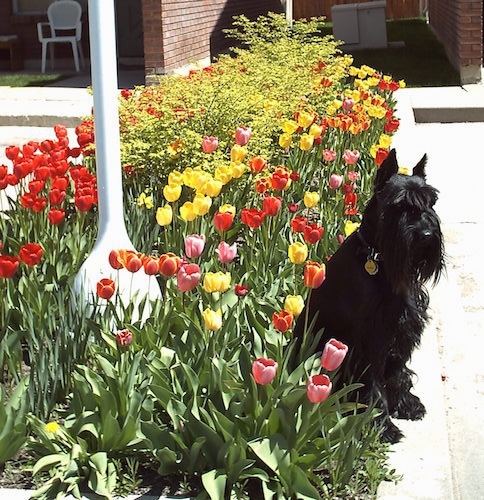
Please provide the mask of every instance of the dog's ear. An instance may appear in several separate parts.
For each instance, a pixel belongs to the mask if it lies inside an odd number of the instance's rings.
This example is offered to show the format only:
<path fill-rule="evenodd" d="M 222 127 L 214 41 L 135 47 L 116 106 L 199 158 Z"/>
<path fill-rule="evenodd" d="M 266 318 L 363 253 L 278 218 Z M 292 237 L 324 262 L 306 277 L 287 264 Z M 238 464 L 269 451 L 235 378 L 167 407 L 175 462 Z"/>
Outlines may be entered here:
<path fill-rule="evenodd" d="M 375 187 L 377 188 L 381 186 L 387 182 L 392 176 L 398 173 L 398 164 L 395 149 L 392 149 L 387 156 L 378 169 L 377 174 L 375 180 Z"/>
<path fill-rule="evenodd" d="M 424 180 L 426 180 L 425 166 L 426 166 L 427 159 L 427 155 L 425 154 L 424 154 L 420 161 L 417 164 L 413 169 L 413 175 L 419 176 L 420 177 Z"/>

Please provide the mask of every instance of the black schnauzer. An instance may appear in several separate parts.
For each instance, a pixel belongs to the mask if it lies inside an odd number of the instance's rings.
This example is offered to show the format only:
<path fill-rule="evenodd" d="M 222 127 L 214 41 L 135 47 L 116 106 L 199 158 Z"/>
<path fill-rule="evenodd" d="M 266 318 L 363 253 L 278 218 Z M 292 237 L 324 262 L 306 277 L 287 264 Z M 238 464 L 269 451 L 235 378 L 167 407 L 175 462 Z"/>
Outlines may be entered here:
<path fill-rule="evenodd" d="M 436 283 L 444 269 L 444 251 L 439 219 L 433 208 L 438 196 L 438 191 L 426 183 L 425 168 L 426 156 L 414 167 L 412 175 L 399 174 L 395 150 L 392 150 L 378 170 L 374 185 L 374 193 L 365 210 L 359 229 L 349 236 L 327 263 L 326 278 L 322 285 L 313 291 L 307 305 L 309 322 L 314 321 L 312 332 L 324 331 L 316 350 L 321 350 L 328 339 L 336 338 L 349 346 L 349 357 L 345 362 L 349 374 L 343 375 L 343 382 L 360 382 L 364 384 L 359 397 L 366 403 L 376 402 L 382 411 L 383 438 L 390 442 L 398 442 L 404 434 L 391 422 L 390 417 L 418 420 L 424 416 L 425 408 L 417 396 L 411 394 L 413 372 L 406 366 L 415 347 L 419 345 L 421 336 L 428 318 L 427 309 L 430 298 L 423 284 L 431 280 Z M 305 331 L 306 310 L 302 312 L 295 327 L 296 351 L 300 348 L 304 335 L 314 335 Z M 303 344 L 308 345 L 309 338 Z"/>

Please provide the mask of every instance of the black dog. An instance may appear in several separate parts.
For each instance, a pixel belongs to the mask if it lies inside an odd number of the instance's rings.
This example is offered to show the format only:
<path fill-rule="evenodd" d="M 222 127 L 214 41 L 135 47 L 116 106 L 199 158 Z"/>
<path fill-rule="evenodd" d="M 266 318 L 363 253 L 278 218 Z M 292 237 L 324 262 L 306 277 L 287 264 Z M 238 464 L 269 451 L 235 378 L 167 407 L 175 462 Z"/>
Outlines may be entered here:
<path fill-rule="evenodd" d="M 391 421 L 390 416 L 415 420 L 424 417 L 425 408 L 417 396 L 411 394 L 413 372 L 406 365 L 419 341 L 428 318 L 427 311 L 429 299 L 424 283 L 431 280 L 436 284 L 444 268 L 444 251 L 439 219 L 433 208 L 439 192 L 425 182 L 426 155 L 413 169 L 413 175 L 399 175 L 396 154 L 393 149 L 378 170 L 374 185 L 374 193 L 365 210 L 359 229 L 349 236 L 327 263 L 326 278 L 322 285 L 313 291 L 307 304 L 309 321 L 314 321 L 312 332 L 324 331 L 316 350 L 321 350 L 328 339 L 336 338 L 349 346 L 349 356 L 345 363 L 349 374 L 344 375 L 344 382 L 357 381 L 364 384 L 359 397 L 366 403 L 375 402 L 382 409 L 383 439 L 392 442 L 398 442 L 403 435 Z M 305 310 L 295 326 L 296 350 L 300 349 L 305 330 Z"/>

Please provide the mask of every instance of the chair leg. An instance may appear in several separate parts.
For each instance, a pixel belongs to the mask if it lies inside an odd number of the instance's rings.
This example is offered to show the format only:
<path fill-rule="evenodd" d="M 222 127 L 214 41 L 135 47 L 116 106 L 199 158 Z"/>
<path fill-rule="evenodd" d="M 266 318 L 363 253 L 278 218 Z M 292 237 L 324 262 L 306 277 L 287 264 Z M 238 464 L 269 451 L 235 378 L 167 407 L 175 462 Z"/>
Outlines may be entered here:
<path fill-rule="evenodd" d="M 47 46 L 47 42 L 42 42 L 42 55 L 41 72 L 44 73 L 45 73 L 46 67 L 46 56 Z"/>
<path fill-rule="evenodd" d="M 54 68 L 54 46 L 52 42 L 49 46 L 50 65 L 52 71 Z"/>
<path fill-rule="evenodd" d="M 77 43 L 78 42 L 75 41 L 71 42 L 74 59 L 75 64 L 76 72 L 79 72 L 80 71 L 79 64 L 79 60 L 77 48 Z"/>
<path fill-rule="evenodd" d="M 81 65 L 82 68 L 86 67 L 85 66 L 84 53 L 83 55 L 82 42 L 80 41 L 78 42 L 77 43 L 78 51 L 80 55 Z"/>

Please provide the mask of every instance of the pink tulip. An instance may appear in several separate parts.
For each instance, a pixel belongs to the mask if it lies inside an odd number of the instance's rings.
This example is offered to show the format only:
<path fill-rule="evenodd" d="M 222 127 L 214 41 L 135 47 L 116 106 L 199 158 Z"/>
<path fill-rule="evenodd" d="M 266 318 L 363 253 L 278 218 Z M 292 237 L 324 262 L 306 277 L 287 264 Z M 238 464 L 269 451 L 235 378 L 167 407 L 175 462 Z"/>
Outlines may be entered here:
<path fill-rule="evenodd" d="M 346 97 L 343 99 L 342 106 L 344 111 L 350 111 L 353 107 L 355 103 L 355 101 L 351 98 Z"/>
<path fill-rule="evenodd" d="M 321 364 L 323 368 L 329 371 L 336 370 L 340 366 L 344 359 L 348 351 L 348 346 L 341 342 L 335 339 L 330 339 L 325 345 L 322 355 L 321 360 Z"/>
<path fill-rule="evenodd" d="M 202 142 L 202 148 L 204 152 L 209 154 L 214 152 L 218 147 L 219 143 L 217 138 L 213 136 L 204 136 Z"/>
<path fill-rule="evenodd" d="M 235 135 L 235 142 L 237 145 L 244 146 L 248 143 L 251 137 L 252 130 L 248 127 L 243 126 L 239 126 L 236 130 Z"/>
<path fill-rule="evenodd" d="M 336 158 L 336 152 L 333 150 L 326 149 L 324 150 L 323 151 L 323 158 L 325 161 L 330 162 L 334 161 Z"/>
<path fill-rule="evenodd" d="M 193 290 L 199 282 L 201 277 L 201 272 L 200 267 L 196 264 L 191 263 L 189 264 L 185 264 L 181 266 L 177 273 L 177 285 L 180 291 L 185 292 Z"/>
<path fill-rule="evenodd" d="M 319 403 L 325 401 L 328 397 L 331 392 L 332 384 L 330 378 L 325 374 L 317 374 L 309 377 L 307 384 L 307 396 L 310 402 L 315 403 Z"/>
<path fill-rule="evenodd" d="M 188 258 L 198 258 L 202 253 L 204 249 L 206 239 L 204 235 L 199 235 L 193 234 L 186 237 L 185 242 L 185 253 Z"/>
<path fill-rule="evenodd" d="M 229 263 L 233 261 L 237 254 L 237 245 L 238 244 L 234 243 L 230 245 L 223 241 L 217 246 L 219 247 L 215 250 L 221 263 Z"/>
<path fill-rule="evenodd" d="M 335 190 L 339 189 L 342 184 L 343 180 L 343 176 L 335 174 L 333 174 L 330 176 L 329 185 L 330 188 Z"/>
<path fill-rule="evenodd" d="M 274 378 L 276 374 L 278 366 L 277 362 L 271 359 L 267 359 L 261 357 L 254 361 L 252 365 L 252 373 L 255 380 L 258 384 L 262 385 L 266 385 L 270 383 Z"/>
<path fill-rule="evenodd" d="M 358 160 L 360 155 L 358 151 L 356 150 L 350 151 L 352 150 L 345 150 L 343 157 L 344 160 L 347 165 L 352 165 L 356 164 Z"/>

